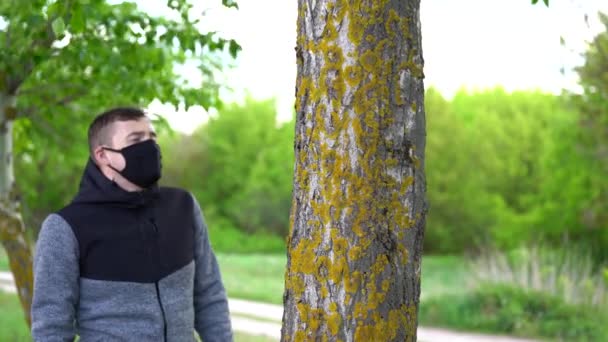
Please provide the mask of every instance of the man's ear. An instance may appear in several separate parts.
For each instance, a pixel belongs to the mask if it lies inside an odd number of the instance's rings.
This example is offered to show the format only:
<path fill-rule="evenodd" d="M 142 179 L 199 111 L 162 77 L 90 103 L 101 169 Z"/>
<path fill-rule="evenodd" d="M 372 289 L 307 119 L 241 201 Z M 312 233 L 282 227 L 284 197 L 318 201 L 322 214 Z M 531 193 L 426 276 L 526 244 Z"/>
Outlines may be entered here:
<path fill-rule="evenodd" d="M 107 151 L 101 146 L 99 145 L 93 149 L 93 160 L 98 166 L 111 164 L 110 163 L 110 162 L 107 155 Z"/>

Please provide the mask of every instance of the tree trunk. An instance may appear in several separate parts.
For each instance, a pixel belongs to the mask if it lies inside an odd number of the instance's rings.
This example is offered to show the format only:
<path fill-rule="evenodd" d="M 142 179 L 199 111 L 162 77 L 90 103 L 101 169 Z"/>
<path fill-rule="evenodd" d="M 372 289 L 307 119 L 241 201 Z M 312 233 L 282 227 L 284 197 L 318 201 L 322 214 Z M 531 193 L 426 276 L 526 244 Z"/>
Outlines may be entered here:
<path fill-rule="evenodd" d="M 426 212 L 424 164 L 425 134 L 423 70 L 419 14 L 420 0 L 298 0 L 296 122 L 294 191 L 292 207 L 285 289 L 282 341 L 324 340 L 340 341 L 415 341 L 420 290 L 421 258 Z"/>
<path fill-rule="evenodd" d="M 32 256 L 30 245 L 26 236 L 23 222 L 19 210 L 19 203 L 17 198 L 13 172 L 12 141 L 12 128 L 15 110 L 14 97 L 0 93 L 0 221 L 0 240 L 8 255 L 11 270 L 13 274 L 27 323 L 31 325 L 30 310 L 33 291 Z"/>

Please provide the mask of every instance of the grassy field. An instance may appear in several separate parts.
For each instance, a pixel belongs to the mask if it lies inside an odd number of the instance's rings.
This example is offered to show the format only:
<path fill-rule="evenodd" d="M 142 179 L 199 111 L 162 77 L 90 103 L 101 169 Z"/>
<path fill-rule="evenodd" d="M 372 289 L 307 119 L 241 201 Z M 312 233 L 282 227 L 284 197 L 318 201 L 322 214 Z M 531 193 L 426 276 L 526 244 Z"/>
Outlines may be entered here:
<path fill-rule="evenodd" d="M 284 286 L 284 278 L 286 257 L 282 255 L 238 255 L 218 254 L 218 260 L 229 297 L 254 300 L 278 304 L 282 304 L 282 298 Z M 428 256 L 423 258 L 422 277 L 422 294 L 423 298 L 446 294 L 456 294 L 466 292 L 467 271 L 464 260 L 460 257 L 448 256 Z"/>
<path fill-rule="evenodd" d="M 9 265 L 8 258 L 6 254 L 4 249 L 1 246 L 0 249 L 0 271 L 8 271 L 9 269 Z"/>
<path fill-rule="evenodd" d="M 29 333 L 17 296 L 0 292 L 0 341 L 30 341 Z"/>
<path fill-rule="evenodd" d="M 468 288 L 468 273 L 467 264 L 464 258 L 459 256 L 428 256 L 423 257 L 421 283 L 421 298 L 429 298 L 447 294 L 460 294 L 466 292 Z"/>
<path fill-rule="evenodd" d="M 217 256 L 224 282 L 229 296 L 233 298 L 246 299 L 278 304 L 282 304 L 282 298 L 284 286 L 284 278 L 286 257 L 281 255 L 238 255 L 218 254 Z"/>

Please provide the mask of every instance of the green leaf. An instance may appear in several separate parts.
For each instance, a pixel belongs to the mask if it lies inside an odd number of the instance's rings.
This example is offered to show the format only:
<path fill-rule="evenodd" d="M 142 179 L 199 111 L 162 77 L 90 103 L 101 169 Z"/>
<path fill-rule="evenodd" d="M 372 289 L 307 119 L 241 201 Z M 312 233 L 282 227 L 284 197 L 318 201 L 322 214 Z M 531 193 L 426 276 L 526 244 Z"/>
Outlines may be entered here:
<path fill-rule="evenodd" d="M 237 53 L 241 50 L 241 46 L 234 40 L 230 40 L 229 49 L 230 53 L 233 58 L 236 57 Z"/>
<path fill-rule="evenodd" d="M 46 13 L 48 18 L 53 18 L 57 16 L 61 9 L 61 3 L 59 2 L 54 2 L 48 6 L 47 11 Z"/>
<path fill-rule="evenodd" d="M 64 34 L 65 32 L 65 23 L 63 19 L 64 18 L 59 17 L 54 20 L 52 24 L 52 29 L 56 36 L 60 36 Z"/>
<path fill-rule="evenodd" d="M 75 33 L 79 33 L 84 31 L 85 25 L 85 21 L 86 19 L 83 12 L 83 8 L 80 6 L 76 6 L 73 11 L 72 14 L 70 21 L 70 26 L 71 30 Z"/>
<path fill-rule="evenodd" d="M 226 7 L 230 8 L 234 8 L 239 9 L 237 2 L 234 0 L 222 0 L 222 4 Z"/>
<path fill-rule="evenodd" d="M 543 0 L 543 2 L 548 8 L 549 4 L 549 0 Z M 537 4 L 538 2 L 538 0 L 533 0 L 531 1 L 533 5 Z"/>
<path fill-rule="evenodd" d="M 40 14 L 35 14 L 33 15 L 32 15 L 27 18 L 27 22 L 29 27 L 38 27 L 38 26 L 46 24 L 46 21 L 44 17 Z"/>

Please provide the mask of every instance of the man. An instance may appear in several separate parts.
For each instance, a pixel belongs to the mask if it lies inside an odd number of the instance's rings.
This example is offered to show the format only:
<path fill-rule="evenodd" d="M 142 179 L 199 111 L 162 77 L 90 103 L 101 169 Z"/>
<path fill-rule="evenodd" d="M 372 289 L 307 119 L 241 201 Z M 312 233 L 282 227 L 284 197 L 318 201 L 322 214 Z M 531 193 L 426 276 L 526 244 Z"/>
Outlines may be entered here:
<path fill-rule="evenodd" d="M 198 202 L 187 192 L 179 189 L 157 186 L 161 174 L 161 154 L 151 122 L 142 110 L 131 108 L 116 108 L 99 115 L 89 127 L 90 157 L 81 180 L 79 192 L 70 204 L 45 219 L 38 238 L 34 262 L 34 290 L 32 308 L 32 335 L 35 341 L 71 341 L 78 335 L 81 341 L 193 341 L 195 329 L 204 342 L 232 341 L 232 331 L 225 291 L 216 259 L 209 242 L 206 226 Z"/>

